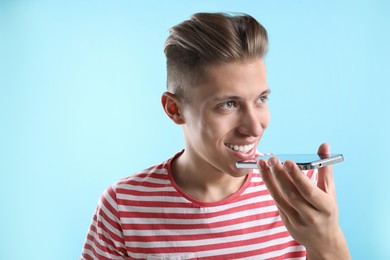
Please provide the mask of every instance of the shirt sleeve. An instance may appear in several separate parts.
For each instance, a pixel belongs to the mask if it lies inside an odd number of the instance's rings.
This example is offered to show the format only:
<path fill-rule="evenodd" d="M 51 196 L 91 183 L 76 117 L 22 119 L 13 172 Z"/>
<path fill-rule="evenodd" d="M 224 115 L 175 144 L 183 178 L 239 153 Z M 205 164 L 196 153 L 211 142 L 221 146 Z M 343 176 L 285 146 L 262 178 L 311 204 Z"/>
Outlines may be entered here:
<path fill-rule="evenodd" d="M 114 187 L 109 187 L 102 195 L 97 206 L 92 222 L 90 226 L 80 259 L 84 260 L 97 259 L 127 259 L 127 255 L 125 245 L 123 234 L 123 230 L 120 222 L 118 206 Z"/>

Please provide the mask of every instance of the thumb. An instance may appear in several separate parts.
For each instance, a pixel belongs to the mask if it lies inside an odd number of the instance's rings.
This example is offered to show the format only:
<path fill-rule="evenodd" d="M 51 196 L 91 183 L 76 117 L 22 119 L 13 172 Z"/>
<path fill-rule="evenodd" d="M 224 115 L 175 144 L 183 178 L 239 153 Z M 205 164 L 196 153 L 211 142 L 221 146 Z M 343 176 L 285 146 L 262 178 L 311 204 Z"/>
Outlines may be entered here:
<path fill-rule="evenodd" d="M 335 196 L 335 188 L 333 174 L 332 166 L 324 166 L 326 167 L 319 168 L 318 171 L 318 179 L 317 186 L 322 190 L 327 193 L 329 193 Z M 327 144 L 321 144 L 318 149 L 318 155 L 323 154 L 330 155 L 330 146 Z"/>

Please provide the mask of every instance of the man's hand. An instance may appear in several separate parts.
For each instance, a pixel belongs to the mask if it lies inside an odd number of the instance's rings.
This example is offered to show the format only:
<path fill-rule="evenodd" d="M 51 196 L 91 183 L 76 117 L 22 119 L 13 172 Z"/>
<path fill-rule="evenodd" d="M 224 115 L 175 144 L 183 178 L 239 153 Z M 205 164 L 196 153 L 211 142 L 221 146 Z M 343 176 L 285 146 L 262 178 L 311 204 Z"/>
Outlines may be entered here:
<path fill-rule="evenodd" d="M 341 230 L 338 223 L 338 211 L 335 187 L 331 165 L 318 169 L 318 181 L 317 186 L 306 176 L 302 172 L 300 168 L 292 161 L 287 161 L 282 165 L 277 158 L 272 157 L 267 162 L 263 160 L 259 161 L 258 165 L 264 182 L 276 203 L 283 221 L 290 234 L 296 241 L 305 246 L 308 259 L 350 259 L 347 243 Z M 330 149 L 328 144 L 322 144 L 318 150 L 318 154 L 330 154 Z"/>

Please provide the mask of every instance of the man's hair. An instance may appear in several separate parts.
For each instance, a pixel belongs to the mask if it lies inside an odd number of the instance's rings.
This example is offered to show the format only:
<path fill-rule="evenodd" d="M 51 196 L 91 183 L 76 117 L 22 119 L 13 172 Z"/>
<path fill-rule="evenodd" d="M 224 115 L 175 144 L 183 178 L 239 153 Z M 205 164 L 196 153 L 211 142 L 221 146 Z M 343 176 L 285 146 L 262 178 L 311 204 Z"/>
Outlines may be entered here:
<path fill-rule="evenodd" d="M 190 99 L 190 89 L 194 87 L 207 82 L 207 66 L 232 62 L 248 62 L 263 58 L 267 51 L 268 47 L 268 38 L 266 30 L 262 25 L 249 15 L 245 14 L 232 15 L 224 13 L 196 13 L 189 19 L 171 28 L 170 34 L 165 43 L 164 50 L 167 60 L 167 89 L 178 97 L 187 101 Z"/>

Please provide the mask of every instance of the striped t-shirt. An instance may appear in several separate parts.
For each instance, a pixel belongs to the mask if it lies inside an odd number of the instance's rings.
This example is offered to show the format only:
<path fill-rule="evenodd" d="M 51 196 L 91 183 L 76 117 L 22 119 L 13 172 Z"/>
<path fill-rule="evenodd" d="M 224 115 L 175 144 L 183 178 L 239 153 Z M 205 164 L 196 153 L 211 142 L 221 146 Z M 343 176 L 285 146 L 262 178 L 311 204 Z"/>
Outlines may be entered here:
<path fill-rule="evenodd" d="M 302 259 L 306 257 L 305 248 L 297 243 L 290 235 L 282 222 L 276 206 L 261 178 L 258 171 L 249 174 L 244 184 L 239 191 L 225 199 L 215 203 L 204 203 L 190 198 L 175 184 L 170 169 L 171 161 L 181 153 L 163 163 L 123 179 L 107 189 L 101 197 L 86 239 L 82 254 L 81 259 L 151 259 L 155 260 L 210 259 Z M 312 179 L 316 178 L 313 170 L 305 173 Z"/>

